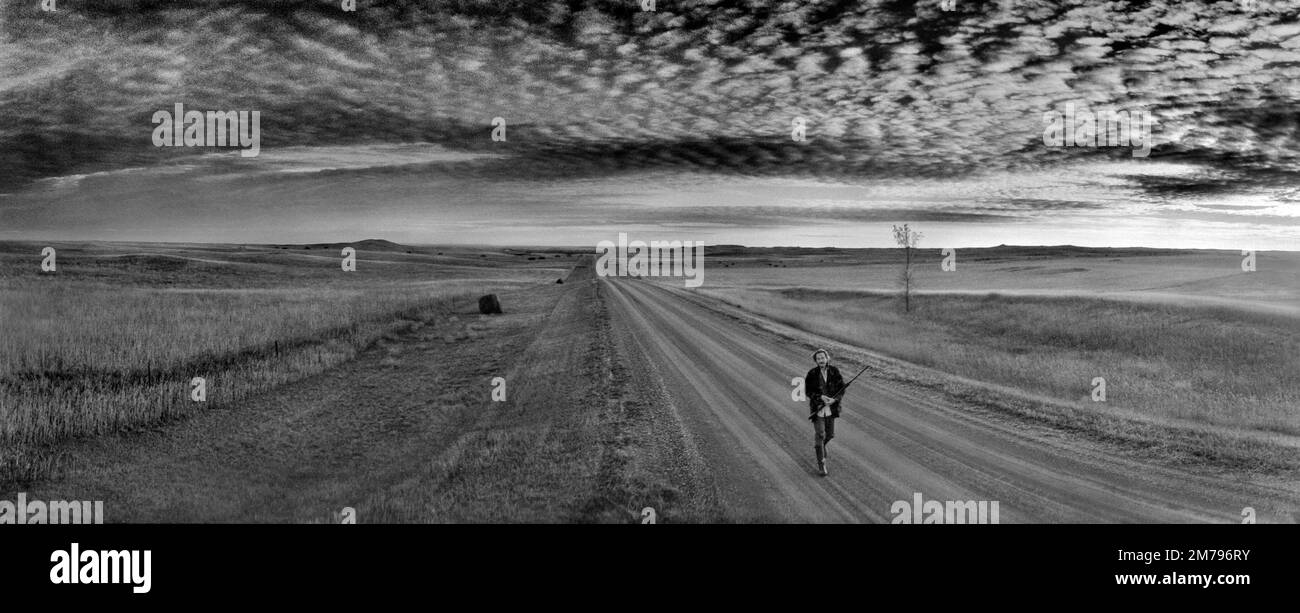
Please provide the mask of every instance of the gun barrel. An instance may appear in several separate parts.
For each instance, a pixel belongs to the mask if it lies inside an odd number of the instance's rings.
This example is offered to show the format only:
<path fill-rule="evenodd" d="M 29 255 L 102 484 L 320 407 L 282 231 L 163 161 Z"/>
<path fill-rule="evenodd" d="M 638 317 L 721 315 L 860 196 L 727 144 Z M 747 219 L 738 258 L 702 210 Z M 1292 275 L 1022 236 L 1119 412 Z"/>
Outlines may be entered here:
<path fill-rule="evenodd" d="M 837 397 L 843 394 L 844 391 L 847 390 L 848 386 L 863 374 L 870 366 L 865 366 L 860 372 L 842 386 L 838 392 L 832 396 Z"/>

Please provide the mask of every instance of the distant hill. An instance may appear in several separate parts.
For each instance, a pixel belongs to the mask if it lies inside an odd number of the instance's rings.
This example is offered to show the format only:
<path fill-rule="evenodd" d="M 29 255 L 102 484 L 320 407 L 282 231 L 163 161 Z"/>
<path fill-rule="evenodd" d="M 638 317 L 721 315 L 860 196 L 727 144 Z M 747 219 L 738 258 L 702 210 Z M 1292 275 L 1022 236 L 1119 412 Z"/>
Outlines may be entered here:
<path fill-rule="evenodd" d="M 299 244 L 277 244 L 272 246 L 277 248 L 284 249 L 327 250 L 337 251 L 349 246 L 359 251 L 373 251 L 408 253 L 426 253 L 423 249 L 382 239 L 365 239 L 360 241 L 350 242 Z"/>
<path fill-rule="evenodd" d="M 367 239 L 350 244 L 358 250 L 363 249 L 371 251 L 399 251 L 403 252 L 412 251 L 416 251 L 415 247 L 405 245 L 382 239 Z"/>

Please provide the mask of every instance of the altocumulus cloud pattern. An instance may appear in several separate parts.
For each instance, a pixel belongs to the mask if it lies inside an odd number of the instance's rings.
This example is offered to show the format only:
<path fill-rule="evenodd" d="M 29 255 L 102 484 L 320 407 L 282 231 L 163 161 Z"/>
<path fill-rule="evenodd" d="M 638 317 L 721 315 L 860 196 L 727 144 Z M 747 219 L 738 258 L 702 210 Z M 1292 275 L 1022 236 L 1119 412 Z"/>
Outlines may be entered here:
<path fill-rule="evenodd" d="M 37 2 L 6 2 L 0 34 L 0 159 L 6 188 L 44 177 L 141 165 L 195 152 L 151 148 L 146 133 L 151 113 L 183 99 L 190 108 L 262 110 L 263 147 L 429 142 L 467 151 L 491 146 L 483 136 L 492 116 L 508 118 L 510 159 L 473 167 L 529 175 L 600 174 L 628 169 L 665 168 L 741 174 L 792 173 L 822 177 L 945 176 L 980 170 L 1048 167 L 1082 157 L 1126 159 L 1128 150 L 1042 147 L 1043 114 L 1070 103 L 1089 108 L 1145 109 L 1156 119 L 1153 159 L 1233 169 L 1233 177 L 1144 179 L 1151 191 L 1183 193 L 1234 189 L 1234 182 L 1280 186 L 1282 201 L 1292 201 L 1297 152 L 1295 104 L 1300 88 L 1300 30 L 1294 2 L 1261 0 L 1148 2 L 1070 0 L 932 1 L 757 1 L 657 0 L 649 12 L 637 1 L 432 0 L 360 3 L 347 13 L 334 1 L 60 0 L 57 14 L 42 13 Z M 808 142 L 791 142 L 791 121 L 806 120 Z"/>

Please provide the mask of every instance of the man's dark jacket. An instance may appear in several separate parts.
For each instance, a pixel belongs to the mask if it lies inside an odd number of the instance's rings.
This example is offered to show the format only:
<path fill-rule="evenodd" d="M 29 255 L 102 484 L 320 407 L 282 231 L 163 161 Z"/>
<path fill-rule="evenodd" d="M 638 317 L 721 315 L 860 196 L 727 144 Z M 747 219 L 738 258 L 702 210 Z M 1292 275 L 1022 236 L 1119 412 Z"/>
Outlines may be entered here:
<path fill-rule="evenodd" d="M 838 393 L 841 397 L 831 407 L 832 416 L 838 418 L 840 415 L 844 381 L 838 369 L 832 365 L 827 365 L 827 381 L 823 384 L 819 367 L 815 367 L 805 375 L 805 394 L 809 402 L 810 414 L 809 419 L 812 420 L 821 407 L 820 395 L 835 397 Z"/>

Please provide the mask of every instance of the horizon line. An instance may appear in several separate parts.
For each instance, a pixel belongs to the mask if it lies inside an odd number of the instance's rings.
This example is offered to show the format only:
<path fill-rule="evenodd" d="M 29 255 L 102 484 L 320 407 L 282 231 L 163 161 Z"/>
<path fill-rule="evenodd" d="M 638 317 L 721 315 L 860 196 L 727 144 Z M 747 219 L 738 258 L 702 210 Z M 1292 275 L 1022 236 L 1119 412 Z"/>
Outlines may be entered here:
<path fill-rule="evenodd" d="M 370 238 L 348 241 L 328 241 L 283 243 L 273 242 L 218 242 L 115 240 L 99 239 L 63 239 L 53 240 L 0 238 L 0 244 L 13 243 L 55 244 L 60 243 L 97 243 L 127 245 L 186 245 L 271 247 L 282 246 L 351 245 L 362 243 L 382 241 L 400 247 L 429 247 L 491 249 L 524 249 L 542 251 L 573 251 L 591 249 L 596 253 L 593 246 L 460 243 L 400 243 L 380 238 Z M 1171 251 L 1196 251 L 1207 252 L 1220 251 L 1239 252 L 1246 249 L 1239 248 L 1167 247 L 1152 247 L 1136 245 L 1119 247 L 1066 244 L 1003 244 L 989 246 L 950 246 L 912 247 L 917 250 L 1022 248 L 1027 249 L 1059 248 L 1086 249 Z M 817 247 L 793 245 L 767 246 L 754 246 L 732 243 L 704 244 L 704 248 L 736 248 L 758 250 L 772 250 L 789 249 L 858 251 L 903 249 L 899 246 L 881 247 L 853 247 L 825 246 Z M 1276 249 L 1254 249 L 1255 252 L 1275 252 L 1292 253 L 1300 250 Z"/>

